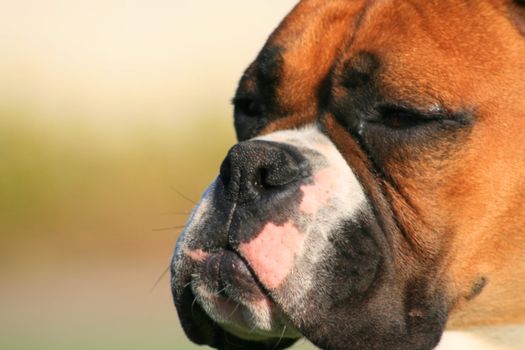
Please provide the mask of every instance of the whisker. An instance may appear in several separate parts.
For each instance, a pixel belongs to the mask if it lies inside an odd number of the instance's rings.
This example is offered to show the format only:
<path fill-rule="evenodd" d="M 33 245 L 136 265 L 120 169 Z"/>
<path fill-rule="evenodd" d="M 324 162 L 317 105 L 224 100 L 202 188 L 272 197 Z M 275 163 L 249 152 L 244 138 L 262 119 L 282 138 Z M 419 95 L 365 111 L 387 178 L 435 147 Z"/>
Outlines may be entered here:
<path fill-rule="evenodd" d="M 186 216 L 190 214 L 190 212 L 188 211 L 170 211 L 168 212 L 160 213 L 160 215 L 182 215 Z"/>
<path fill-rule="evenodd" d="M 181 197 L 186 200 L 194 204 L 195 205 L 197 205 L 197 201 L 191 199 L 185 195 L 180 191 L 174 187 L 172 186 L 171 185 L 171 189 Z"/>
<path fill-rule="evenodd" d="M 177 229 L 181 229 L 185 227 L 185 225 L 179 225 L 177 226 L 165 227 L 152 229 L 152 231 L 158 232 L 159 231 L 167 231 Z"/>
<path fill-rule="evenodd" d="M 283 328 L 283 329 L 279 338 L 278 342 L 275 344 L 274 349 L 274 350 L 277 349 L 278 346 L 282 340 L 286 331 L 286 327 L 288 326 L 284 325 Z"/>
<path fill-rule="evenodd" d="M 234 309 L 228 317 L 229 320 L 237 310 L 240 305 L 240 304 L 237 303 Z"/>
<path fill-rule="evenodd" d="M 190 308 L 192 316 L 194 316 L 194 307 L 197 301 L 197 297 L 194 297 L 194 299 L 192 303 L 191 308 Z"/>
<path fill-rule="evenodd" d="M 168 272 L 170 268 L 170 265 L 168 265 L 161 274 L 156 281 L 150 291 L 151 294 L 159 284 L 164 277 L 165 277 Z"/>
<path fill-rule="evenodd" d="M 223 292 L 224 292 L 226 288 L 225 287 L 219 290 L 214 293 L 217 297 L 218 296 Z"/>

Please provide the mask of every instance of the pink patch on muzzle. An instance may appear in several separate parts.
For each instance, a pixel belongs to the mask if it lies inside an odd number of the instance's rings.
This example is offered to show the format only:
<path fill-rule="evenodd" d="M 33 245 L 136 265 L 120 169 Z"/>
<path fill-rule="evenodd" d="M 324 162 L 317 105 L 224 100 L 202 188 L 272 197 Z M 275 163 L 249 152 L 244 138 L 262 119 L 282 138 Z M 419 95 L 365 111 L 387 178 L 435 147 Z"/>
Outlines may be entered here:
<path fill-rule="evenodd" d="M 311 215 L 317 213 L 321 208 L 327 204 L 329 199 L 333 196 L 335 185 L 337 182 L 337 173 L 333 168 L 328 168 L 320 171 L 314 175 L 314 183 L 310 185 L 305 185 L 301 186 L 301 190 L 303 193 L 303 197 L 299 208 L 301 212 Z"/>
<path fill-rule="evenodd" d="M 196 249 L 194 250 L 185 250 L 186 255 L 188 255 L 193 261 L 198 262 L 202 262 L 206 260 L 210 255 L 210 254 L 200 249 Z"/>
<path fill-rule="evenodd" d="M 262 284 L 269 289 L 277 289 L 292 270 L 294 265 L 295 256 L 300 253 L 304 244 L 305 237 L 296 227 L 293 222 L 289 221 L 281 226 L 270 223 L 266 224 L 262 231 L 253 239 L 249 242 L 240 244 L 239 250 L 245 259 L 246 259 Z"/>

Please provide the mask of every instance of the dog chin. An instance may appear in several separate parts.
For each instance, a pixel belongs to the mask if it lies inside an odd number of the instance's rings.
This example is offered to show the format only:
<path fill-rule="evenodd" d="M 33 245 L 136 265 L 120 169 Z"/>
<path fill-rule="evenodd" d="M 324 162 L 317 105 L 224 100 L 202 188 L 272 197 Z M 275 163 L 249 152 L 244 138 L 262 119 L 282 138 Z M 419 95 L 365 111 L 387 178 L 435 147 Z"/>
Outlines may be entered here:
<path fill-rule="evenodd" d="M 234 307 L 232 302 L 227 308 L 233 307 L 235 310 L 234 315 L 228 314 L 224 314 L 222 310 L 210 310 L 205 306 L 203 307 L 211 318 L 217 322 L 223 330 L 241 339 L 256 342 L 261 342 L 272 339 L 298 339 L 303 336 L 288 322 L 285 323 L 278 319 L 272 320 L 272 323 L 281 325 L 279 327 L 275 326 L 270 328 L 257 326 L 255 325 L 267 322 L 267 310 L 262 310 L 259 312 L 254 312 L 251 308 L 244 305 L 236 304 Z M 223 321 L 226 316 L 230 320 Z"/>
<path fill-rule="evenodd" d="M 249 270 L 245 263 L 234 253 L 229 251 L 223 251 L 218 253 L 200 257 L 199 267 L 193 277 L 191 289 L 196 301 L 210 318 L 220 326 L 225 331 L 234 335 L 239 338 L 250 341 L 262 341 L 270 339 L 280 338 L 297 339 L 302 335 L 297 331 L 275 304 L 257 284 L 256 279 Z"/>

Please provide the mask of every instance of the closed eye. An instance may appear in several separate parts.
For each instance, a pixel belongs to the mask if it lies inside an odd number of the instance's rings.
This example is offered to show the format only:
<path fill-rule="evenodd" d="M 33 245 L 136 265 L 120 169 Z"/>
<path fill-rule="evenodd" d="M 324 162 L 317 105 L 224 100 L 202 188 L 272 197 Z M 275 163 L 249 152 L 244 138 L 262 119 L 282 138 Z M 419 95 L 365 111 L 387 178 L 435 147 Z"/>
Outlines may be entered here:
<path fill-rule="evenodd" d="M 386 105 L 378 107 L 374 113 L 363 118 L 363 121 L 374 124 L 379 124 L 390 129 L 399 130 L 415 128 L 429 125 L 430 124 L 437 124 L 449 127 L 455 125 L 459 126 L 466 125 L 470 122 L 466 114 L 460 113 L 451 113 L 445 112 L 441 109 L 437 109 L 430 111 L 422 111 L 398 106 Z"/>

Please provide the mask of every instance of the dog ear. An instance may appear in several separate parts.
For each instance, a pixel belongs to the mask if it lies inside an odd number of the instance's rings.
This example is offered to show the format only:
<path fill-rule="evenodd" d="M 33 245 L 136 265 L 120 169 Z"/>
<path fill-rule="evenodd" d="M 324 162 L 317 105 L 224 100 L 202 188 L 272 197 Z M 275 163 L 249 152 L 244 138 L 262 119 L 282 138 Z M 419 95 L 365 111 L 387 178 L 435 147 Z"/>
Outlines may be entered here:
<path fill-rule="evenodd" d="M 525 0 L 512 0 L 508 6 L 509 15 L 511 20 L 521 34 L 525 36 Z"/>

